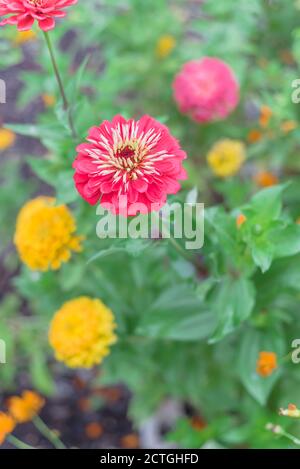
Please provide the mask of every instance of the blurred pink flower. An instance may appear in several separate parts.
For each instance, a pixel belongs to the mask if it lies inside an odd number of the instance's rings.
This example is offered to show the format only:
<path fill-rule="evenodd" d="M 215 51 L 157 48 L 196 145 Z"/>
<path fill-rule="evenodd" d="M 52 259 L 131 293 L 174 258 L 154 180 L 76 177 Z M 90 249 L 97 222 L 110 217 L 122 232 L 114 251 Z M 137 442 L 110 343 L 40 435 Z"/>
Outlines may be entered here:
<path fill-rule="evenodd" d="M 87 139 L 88 143 L 80 144 L 77 149 L 78 154 L 73 164 L 75 171 L 74 179 L 77 190 L 84 199 L 92 205 L 100 201 L 101 205 L 116 214 L 129 215 L 135 215 L 139 212 L 144 213 L 159 209 L 166 203 L 167 195 L 177 193 L 181 187 L 178 181 L 187 177 L 181 161 L 186 158 L 186 154 L 180 147 L 179 143 L 170 133 L 168 128 L 149 116 L 143 116 L 138 122 L 132 119 L 128 120 L 118 115 L 111 122 L 105 121 L 98 127 L 91 128 Z M 124 208 L 124 199 L 127 203 Z"/>
<path fill-rule="evenodd" d="M 175 99 L 182 113 L 190 115 L 193 120 L 203 123 L 226 118 L 235 108 L 239 101 L 239 86 L 232 70 L 226 63 L 216 58 L 209 57 L 205 57 L 199 60 L 194 60 L 185 64 L 175 79 L 173 85 Z"/>
<path fill-rule="evenodd" d="M 0 16 L 12 15 L 0 22 L 1 26 L 8 24 L 17 25 L 19 31 L 23 31 L 30 30 L 36 20 L 39 26 L 44 31 L 52 30 L 55 26 L 55 18 L 62 18 L 67 14 L 61 9 L 63 9 L 77 3 L 77 0 L 0 0 Z"/>

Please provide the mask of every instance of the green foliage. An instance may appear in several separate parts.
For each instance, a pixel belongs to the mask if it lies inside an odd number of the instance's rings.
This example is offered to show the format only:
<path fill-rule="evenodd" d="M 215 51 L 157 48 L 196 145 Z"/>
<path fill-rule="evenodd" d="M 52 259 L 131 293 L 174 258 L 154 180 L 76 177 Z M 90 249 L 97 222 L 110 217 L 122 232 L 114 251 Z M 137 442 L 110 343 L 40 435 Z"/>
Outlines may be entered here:
<path fill-rule="evenodd" d="M 207 2 L 192 15 L 189 2 L 157 0 L 149 2 L 130 0 L 123 2 L 90 0 L 78 4 L 51 34 L 54 43 L 61 46 L 71 29 L 75 36 L 56 53 L 74 118 L 78 139 L 73 140 L 57 89 L 48 54 L 40 34 L 32 49 L 39 67 L 22 72 L 23 89 L 17 99 L 20 110 L 46 93 L 56 97 L 56 105 L 40 113 L 36 122 L 6 125 L 16 133 L 40 140 L 45 148 L 45 155 L 27 155 L 0 163 L 6 178 L 0 189 L 0 202 L 3 228 L 1 254 L 11 245 L 17 211 L 26 200 L 38 192 L 52 193 L 59 201 L 70 205 L 80 233 L 86 236 L 83 252 L 76 255 L 57 272 L 35 273 L 24 267 L 17 271 L 17 262 L 14 254 L 3 262 L 10 275 L 14 275 L 14 292 L 4 291 L 0 305 L 0 335 L 7 343 L 8 364 L 0 367 L 2 388 L 13 389 L 23 368 L 29 372 L 32 386 L 46 394 L 54 393 L 56 366 L 47 343 L 47 331 L 54 312 L 67 300 L 83 295 L 101 298 L 116 315 L 118 341 L 103 363 L 100 384 L 125 382 L 133 393 L 130 414 L 139 422 L 155 411 L 166 397 L 189 401 L 205 419 L 207 426 L 201 431 L 192 428 L 189 419 L 181 418 L 168 438 L 184 447 L 200 447 L 206 443 L 226 447 L 286 447 L 264 428 L 282 403 L 288 403 L 293 397 L 292 390 L 299 386 L 298 368 L 285 359 L 291 350 L 291 340 L 300 336 L 298 309 L 300 294 L 300 226 L 295 222 L 300 214 L 299 173 L 299 127 L 286 135 L 281 129 L 283 121 L 299 119 L 299 110 L 291 101 L 291 83 L 297 76 L 300 57 L 299 34 L 295 6 L 278 1 L 252 0 Z M 101 240 L 96 237 L 97 211 L 81 200 L 74 188 L 72 164 L 76 154 L 76 145 L 84 139 L 90 127 L 117 114 L 132 116 L 148 113 L 168 124 L 189 156 L 186 166 L 189 176 L 176 200 L 182 203 L 189 197 L 205 202 L 205 243 L 202 249 L 182 257 L 167 240 Z M 184 62 L 209 54 L 226 60 L 236 71 L 241 87 L 241 104 L 234 114 L 225 121 L 200 126 L 179 113 L 172 97 L 172 80 Z M 263 140 L 247 146 L 247 161 L 242 173 L 226 180 L 216 179 L 208 168 L 205 157 L 209 147 L 223 136 L 246 141 L 249 130 L 259 128 L 258 116 L 261 105 L 269 105 L 273 113 L 268 129 L 261 129 Z M 279 367 L 270 377 L 260 377 L 255 370 L 260 350 L 277 353 Z M 12 41 L 2 29 L 1 69 L 21 61 L 21 49 L 15 48 L 5 53 Z M 260 190 L 251 176 L 265 168 L 279 175 L 281 184 Z M 173 35 L 177 43 L 171 54 L 162 60 L 156 53 L 157 41 L 165 34 Z M 23 180 L 21 173 L 25 163 L 35 175 L 35 179 Z M 284 50 L 293 53 L 293 62 L 286 64 L 279 54 Z M 236 216 L 244 214 L 247 220 L 237 229 Z"/>

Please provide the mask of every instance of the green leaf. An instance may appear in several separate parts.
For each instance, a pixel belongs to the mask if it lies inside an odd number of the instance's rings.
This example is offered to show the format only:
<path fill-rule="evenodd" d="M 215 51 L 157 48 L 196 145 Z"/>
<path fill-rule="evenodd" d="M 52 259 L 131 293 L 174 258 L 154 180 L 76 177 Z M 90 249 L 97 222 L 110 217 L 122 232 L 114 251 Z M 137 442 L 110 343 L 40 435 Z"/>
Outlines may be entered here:
<path fill-rule="evenodd" d="M 28 158 L 27 160 L 30 166 L 37 176 L 44 181 L 56 189 L 56 198 L 58 203 L 68 204 L 73 202 L 78 199 L 78 194 L 75 188 L 73 177 L 74 171 L 71 169 L 67 169 L 59 162 L 57 160 L 32 158 Z"/>
<path fill-rule="evenodd" d="M 53 139 L 57 140 L 66 138 L 67 133 L 62 131 L 62 126 L 55 124 L 51 125 L 47 125 L 39 124 L 40 125 L 32 124 L 6 124 L 5 127 L 12 130 L 18 134 L 23 135 L 34 138 L 37 138 L 42 140 L 47 139 Z"/>
<path fill-rule="evenodd" d="M 218 318 L 218 323 L 213 336 L 209 342 L 212 343 L 219 341 L 225 336 L 233 331 L 244 321 L 249 317 L 253 309 L 255 302 L 255 289 L 253 283 L 249 280 L 241 277 L 239 278 L 225 278 L 216 289 L 212 297 L 212 308 Z"/>
<path fill-rule="evenodd" d="M 172 287 L 161 295 L 144 314 L 135 332 L 141 335 L 158 338 L 166 338 L 179 341 L 192 341 L 206 339 L 212 332 L 216 324 L 215 318 L 205 307 L 192 289 L 184 285 L 177 287 Z"/>
<path fill-rule="evenodd" d="M 91 257 L 87 262 L 87 264 L 89 264 L 99 259 L 113 255 L 121 253 L 126 253 L 127 251 L 125 247 L 117 247 L 113 246 L 106 249 L 104 249 L 100 251 Z"/>
<path fill-rule="evenodd" d="M 70 95 L 70 102 L 71 106 L 75 106 L 73 105 L 76 104 L 76 100 L 80 91 L 80 89 L 84 75 L 92 54 L 88 54 L 83 60 L 81 64 L 77 70 L 75 76 L 70 85 L 71 88 L 68 91 Z"/>
<path fill-rule="evenodd" d="M 26 160 L 34 172 L 40 179 L 49 184 L 53 186 L 57 176 L 59 168 L 59 166 L 57 162 L 48 159 L 42 158 L 43 159 L 37 158 L 31 158 L 31 157 Z"/>
<path fill-rule="evenodd" d="M 298 254 L 300 251 L 300 226 L 297 224 L 293 224 L 286 227 L 287 228 L 273 230 L 269 233 L 269 237 L 275 245 L 275 257 L 277 258 L 286 257 Z"/>
<path fill-rule="evenodd" d="M 281 212 L 282 206 L 282 194 L 286 187 L 286 185 L 275 185 L 277 186 L 270 187 L 263 190 L 254 195 L 251 201 L 250 206 L 259 216 L 259 220 L 264 224 L 269 221 L 276 220 L 279 216 Z"/>
<path fill-rule="evenodd" d="M 280 370 L 276 370 L 268 377 L 261 377 L 256 372 L 256 364 L 259 357 L 259 352 L 263 351 L 274 352 L 280 358 L 284 352 L 284 339 L 282 335 L 283 330 L 279 332 L 272 330 L 260 332 L 250 328 L 241 338 L 239 349 L 238 368 L 238 372 L 242 382 L 250 395 L 262 405 L 266 404 L 269 395 L 280 375 Z"/>
<path fill-rule="evenodd" d="M 267 271 L 270 267 L 274 256 L 274 246 L 269 242 L 265 240 L 258 240 L 257 242 L 253 244 L 251 251 L 252 257 L 256 265 L 260 268 L 263 273 Z"/>
<path fill-rule="evenodd" d="M 46 356 L 45 351 L 39 351 L 35 346 L 31 353 L 30 360 L 30 370 L 32 382 L 33 386 L 42 393 L 46 395 L 50 395 L 54 389 L 54 384 L 53 379 L 49 371 Z"/>
<path fill-rule="evenodd" d="M 56 189 L 56 197 L 58 203 L 69 204 L 77 200 L 78 198 L 78 193 L 76 190 L 73 178 L 74 172 L 71 168 L 70 170 L 60 170 L 57 176 L 53 182 Z"/>
<path fill-rule="evenodd" d="M 15 348 L 15 341 L 12 332 L 8 326 L 1 320 L 0 327 L 0 340 L 4 341 L 5 347 L 5 354 L 6 364 L 0 364 L 0 379 L 2 386 L 6 386 L 8 387 L 12 385 L 17 370 L 16 363 L 14 359 L 16 351 Z"/>

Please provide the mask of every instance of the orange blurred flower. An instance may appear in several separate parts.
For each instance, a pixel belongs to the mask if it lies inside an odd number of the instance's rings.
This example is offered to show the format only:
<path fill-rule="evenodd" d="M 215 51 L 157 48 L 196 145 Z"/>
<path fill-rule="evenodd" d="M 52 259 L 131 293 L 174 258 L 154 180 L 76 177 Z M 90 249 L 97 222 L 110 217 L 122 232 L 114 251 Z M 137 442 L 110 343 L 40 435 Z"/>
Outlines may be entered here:
<path fill-rule="evenodd" d="M 82 398 L 78 400 L 78 406 L 81 412 L 87 412 L 91 410 L 91 403 L 89 399 L 87 398 Z"/>
<path fill-rule="evenodd" d="M 276 353 L 272 352 L 269 352 L 263 351 L 259 353 L 259 357 L 257 361 L 256 368 L 256 372 L 262 377 L 267 377 L 271 375 L 277 368 L 277 357 Z"/>
<path fill-rule="evenodd" d="M 92 422 L 88 424 L 87 424 L 85 428 L 85 432 L 87 437 L 92 440 L 94 439 L 98 439 L 103 433 L 104 430 L 103 429 L 102 425 L 97 422 Z"/>
<path fill-rule="evenodd" d="M 122 394 L 121 389 L 117 387 L 100 387 L 98 388 L 94 388 L 93 390 L 93 394 L 101 396 L 103 398 L 109 402 L 115 402 L 119 400 L 121 398 Z"/>
<path fill-rule="evenodd" d="M 245 215 L 243 214 L 241 214 L 237 216 L 236 221 L 236 225 L 238 229 L 245 223 L 247 219 Z"/>
<path fill-rule="evenodd" d="M 266 128 L 269 124 L 271 118 L 273 114 L 273 113 L 270 107 L 263 105 L 260 110 L 260 115 L 259 122 L 261 127 Z"/>
<path fill-rule="evenodd" d="M 261 131 L 257 129 L 252 129 L 254 130 L 249 131 L 247 138 L 248 142 L 251 143 L 256 143 L 260 141 L 263 137 L 263 135 Z"/>
<path fill-rule="evenodd" d="M 15 396 L 11 397 L 8 402 L 8 408 L 10 413 L 15 420 L 19 423 L 24 423 L 32 420 L 40 411 L 43 407 L 45 403 L 44 399 L 36 393 L 32 391 L 24 391 L 21 397 Z"/>
<path fill-rule="evenodd" d="M 282 122 L 282 123 L 280 127 L 282 131 L 286 134 L 296 129 L 297 127 L 297 122 L 293 120 L 289 120 Z"/>
<path fill-rule="evenodd" d="M 290 50 L 286 49 L 283 49 L 279 51 L 279 56 L 282 62 L 287 65 L 294 65 L 295 63 L 295 59 L 293 54 Z"/>
<path fill-rule="evenodd" d="M 192 428 L 198 431 L 202 431 L 203 429 L 207 427 L 207 424 L 200 416 L 196 415 L 197 416 L 193 416 L 191 420 L 191 424 Z"/>
<path fill-rule="evenodd" d="M 121 438 L 121 444 L 122 448 L 133 449 L 135 449 L 139 447 L 139 443 L 140 444 L 138 435 L 134 433 L 133 433 L 126 435 Z"/>
<path fill-rule="evenodd" d="M 14 429 L 16 424 L 15 423 L 14 419 L 9 415 L 2 412 L 0 412 L 0 446 L 4 442 L 7 435 L 11 433 Z"/>
<path fill-rule="evenodd" d="M 50 108 L 54 106 L 56 102 L 56 99 L 54 95 L 47 94 L 43 94 L 42 97 L 43 102 L 45 106 L 45 107 Z"/>
<path fill-rule="evenodd" d="M 279 181 L 277 176 L 271 172 L 267 171 L 261 171 L 254 176 L 254 180 L 258 186 L 263 188 L 270 187 L 276 185 Z"/>

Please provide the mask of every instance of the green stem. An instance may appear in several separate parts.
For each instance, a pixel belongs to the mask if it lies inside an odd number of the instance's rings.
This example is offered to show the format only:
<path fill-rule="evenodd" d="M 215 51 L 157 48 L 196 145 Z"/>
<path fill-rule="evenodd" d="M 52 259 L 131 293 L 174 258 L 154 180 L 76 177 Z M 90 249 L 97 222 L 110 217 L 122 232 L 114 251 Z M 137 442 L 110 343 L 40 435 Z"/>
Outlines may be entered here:
<path fill-rule="evenodd" d="M 163 218 L 161 218 L 158 214 L 158 223 L 160 220 L 162 221 L 161 226 L 163 235 L 166 235 L 166 237 L 170 243 L 184 259 L 191 263 L 192 263 L 196 266 L 195 262 L 172 235 L 168 227 L 166 227 Z"/>
<path fill-rule="evenodd" d="M 13 435 L 8 435 L 7 437 L 7 441 L 9 442 L 17 448 L 20 449 L 37 449 L 33 447 L 29 445 L 28 445 L 17 438 Z"/>
<path fill-rule="evenodd" d="M 66 449 L 66 447 L 59 438 L 55 432 L 49 429 L 49 428 L 38 415 L 34 417 L 33 422 L 36 427 L 44 437 L 50 441 L 56 449 Z"/>
<path fill-rule="evenodd" d="M 273 424 L 274 423 L 270 423 L 266 425 L 266 429 L 272 432 L 276 435 L 283 437 L 293 442 L 295 445 L 300 446 L 300 441 L 298 438 L 291 434 L 287 432 L 279 425 Z"/>
<path fill-rule="evenodd" d="M 289 433 L 284 430 L 282 430 L 281 435 L 291 441 L 296 445 L 300 446 L 300 440 L 293 435 Z"/>
<path fill-rule="evenodd" d="M 48 32 L 44 31 L 44 34 L 46 42 L 49 52 L 54 71 L 59 88 L 61 95 L 63 103 L 63 107 L 67 114 L 70 128 L 73 138 L 76 139 L 77 135 L 75 129 L 72 115 L 68 100 L 64 89 L 63 82 L 61 78 L 60 74 L 56 60 L 53 47 L 51 41 L 50 36 Z"/>

